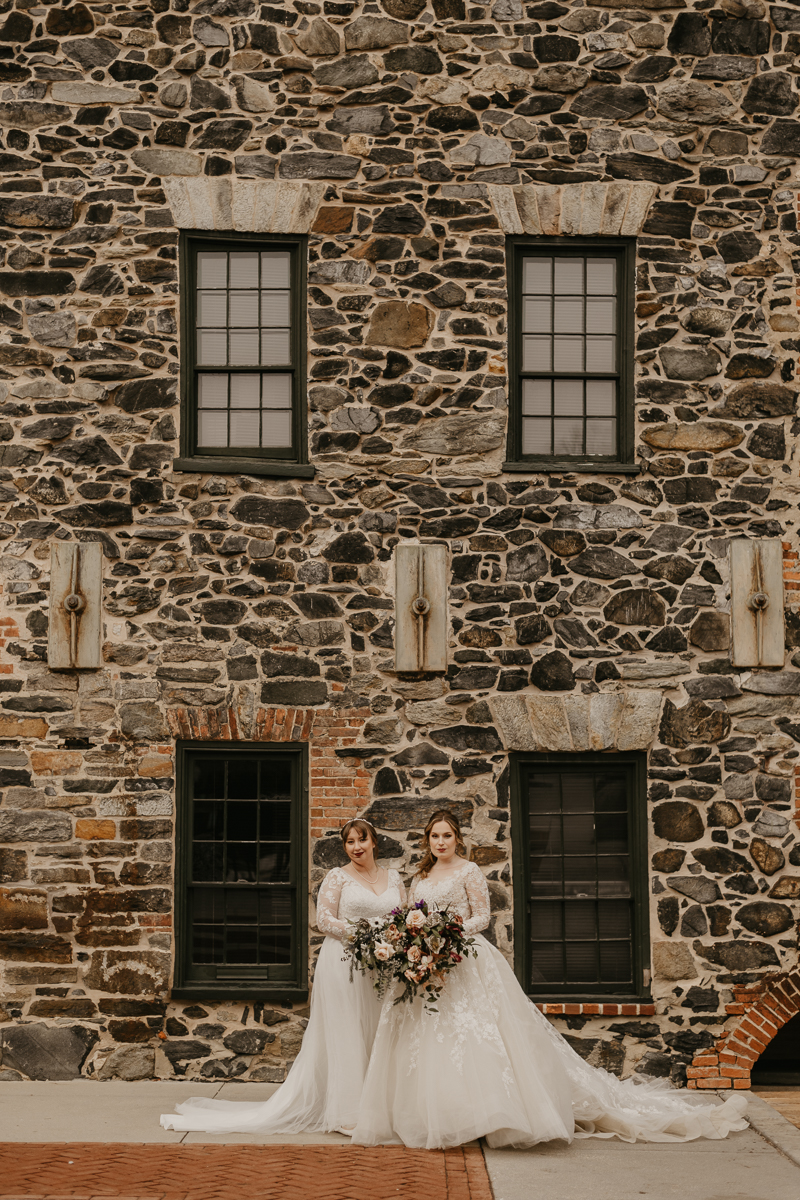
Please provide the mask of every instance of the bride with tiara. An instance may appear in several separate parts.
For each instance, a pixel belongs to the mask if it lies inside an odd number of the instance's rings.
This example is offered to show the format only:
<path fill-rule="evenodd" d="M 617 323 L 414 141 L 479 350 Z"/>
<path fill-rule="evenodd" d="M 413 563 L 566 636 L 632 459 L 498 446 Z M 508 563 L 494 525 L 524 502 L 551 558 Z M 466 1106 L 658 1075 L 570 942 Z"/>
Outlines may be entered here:
<path fill-rule="evenodd" d="M 584 1062 L 526 996 L 502 954 L 481 935 L 491 919 L 488 887 L 479 866 L 466 860 L 459 823 L 448 809 L 432 815 L 423 834 L 425 853 L 410 890 L 409 903 L 425 900 L 430 908 L 458 912 L 478 954 L 465 959 L 449 974 L 435 1012 L 425 1009 L 422 998 L 396 1005 L 397 987 L 389 989 L 380 1006 L 367 978 L 356 974 L 351 985 L 347 965 L 334 965 L 346 919 L 386 915 L 405 895 L 397 872 L 386 873 L 385 890 L 368 898 L 351 847 L 352 826 L 369 831 L 355 836 L 366 861 L 366 842 L 375 843 L 373 828 L 363 821 L 344 826 L 345 846 L 354 868 L 329 872 L 320 894 L 318 926 L 329 935 L 320 955 L 308 1029 L 287 1083 L 265 1104 L 244 1104 L 194 1099 L 178 1106 L 179 1117 L 161 1117 L 166 1128 L 271 1133 L 337 1128 L 363 1145 L 391 1143 L 431 1149 L 458 1145 L 483 1136 L 490 1146 L 530 1147 L 540 1142 L 586 1137 L 619 1138 L 626 1141 L 681 1142 L 703 1137 L 717 1140 L 745 1127 L 746 1099 L 737 1093 L 720 1105 L 693 1104 L 660 1081 L 621 1080 Z"/>
<path fill-rule="evenodd" d="M 196 1097 L 176 1106 L 176 1114 L 162 1114 L 161 1125 L 168 1129 L 224 1133 L 233 1131 L 275 1134 L 337 1130 L 350 1135 L 358 1115 L 361 1093 L 381 1008 L 369 977 L 353 971 L 343 959 L 341 943 L 351 921 L 381 919 L 406 902 L 405 889 L 398 871 L 382 869 L 376 862 L 377 832 L 370 821 L 359 819 L 348 821 L 339 833 L 350 863 L 327 873 L 317 897 L 317 928 L 326 935 L 316 965 L 309 1020 L 299 1053 L 284 1084 L 265 1102 L 230 1102 Z"/>

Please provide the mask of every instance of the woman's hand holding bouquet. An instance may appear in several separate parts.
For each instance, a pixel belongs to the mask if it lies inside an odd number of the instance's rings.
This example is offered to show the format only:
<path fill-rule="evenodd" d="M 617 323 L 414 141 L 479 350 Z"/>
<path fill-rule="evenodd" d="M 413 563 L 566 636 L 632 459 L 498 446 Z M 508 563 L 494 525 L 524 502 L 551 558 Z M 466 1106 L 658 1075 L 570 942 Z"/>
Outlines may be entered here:
<path fill-rule="evenodd" d="M 461 915 L 429 908 L 426 902 L 420 901 L 408 908 L 392 910 L 387 920 L 375 923 L 364 920 L 354 923 L 344 941 L 345 957 L 350 957 L 351 969 L 375 972 L 374 987 L 382 997 L 391 983 L 398 981 L 404 988 L 393 1003 L 412 1001 L 419 992 L 423 994 L 426 1008 L 431 1011 L 445 984 L 447 973 L 467 956 L 477 954 L 472 948 L 475 939 L 465 936 Z"/>

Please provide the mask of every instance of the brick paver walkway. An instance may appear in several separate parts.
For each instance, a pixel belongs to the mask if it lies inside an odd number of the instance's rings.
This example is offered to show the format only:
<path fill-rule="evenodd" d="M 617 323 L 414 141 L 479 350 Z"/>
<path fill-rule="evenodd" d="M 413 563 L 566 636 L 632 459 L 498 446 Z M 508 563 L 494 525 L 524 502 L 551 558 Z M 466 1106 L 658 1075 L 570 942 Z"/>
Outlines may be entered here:
<path fill-rule="evenodd" d="M 461 1147 L 445 1151 L 426 1151 L 392 1147 L 205 1145 L 151 1145 L 88 1143 L 52 1144 L 0 1144 L 0 1199 L 5 1200 L 242 1200 L 493 1200 L 481 1149 L 477 1147 Z"/>

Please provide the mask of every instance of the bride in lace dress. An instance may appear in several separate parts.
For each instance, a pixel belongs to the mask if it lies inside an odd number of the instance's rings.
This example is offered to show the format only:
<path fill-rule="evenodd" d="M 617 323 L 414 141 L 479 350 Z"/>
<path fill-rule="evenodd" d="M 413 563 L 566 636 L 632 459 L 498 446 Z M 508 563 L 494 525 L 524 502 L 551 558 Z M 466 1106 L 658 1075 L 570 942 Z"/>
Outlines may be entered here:
<path fill-rule="evenodd" d="M 343 961 L 341 942 L 351 920 L 382 918 L 405 901 L 405 890 L 398 871 L 381 869 L 376 863 L 377 836 L 371 822 L 359 819 L 348 822 L 341 831 L 343 845 L 350 861 L 346 867 L 331 870 L 322 882 L 317 901 L 317 927 L 326 935 L 317 961 L 309 1021 L 300 1050 L 286 1081 L 268 1101 L 259 1103 L 233 1102 L 194 1097 L 176 1106 L 176 1114 L 163 1114 L 160 1125 L 168 1129 L 222 1133 L 237 1132 L 272 1134 L 335 1130 L 349 1133 L 356 1122 L 363 1082 L 381 1009 L 369 976 L 356 972 L 351 976 L 349 965 Z"/>
<path fill-rule="evenodd" d="M 428 849 L 410 890 L 409 903 L 424 900 L 433 908 L 449 908 L 463 916 L 465 932 L 475 937 L 477 957 L 466 958 L 450 973 L 434 1012 L 425 1010 L 420 996 L 412 1003 L 394 1004 L 397 991 L 390 991 L 384 1000 L 352 1141 L 362 1144 L 397 1143 L 428 1148 L 454 1146 L 483 1136 L 490 1146 L 531 1146 L 539 1142 L 588 1136 L 659 1142 L 725 1137 L 729 1132 L 745 1128 L 746 1099 L 738 1093 L 719 1106 L 693 1104 L 659 1081 L 636 1083 L 588 1066 L 528 999 L 503 956 L 479 933 L 490 924 L 489 890 L 480 868 L 458 856 L 465 853 L 458 822 L 451 812 L 435 812 L 424 831 Z"/>

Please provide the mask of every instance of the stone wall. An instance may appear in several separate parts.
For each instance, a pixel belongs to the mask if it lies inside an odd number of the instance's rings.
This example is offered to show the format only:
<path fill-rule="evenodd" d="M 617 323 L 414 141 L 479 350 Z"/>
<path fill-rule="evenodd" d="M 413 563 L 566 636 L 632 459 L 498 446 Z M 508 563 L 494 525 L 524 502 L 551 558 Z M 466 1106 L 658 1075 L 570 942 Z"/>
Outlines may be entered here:
<path fill-rule="evenodd" d="M 298 0 L 279 7 L 238 0 L 32 6 L 23 0 L 0 23 L 1 246 L 0 565 L 3 575 L 0 750 L 2 1077 L 85 1074 L 279 1078 L 299 1047 L 304 1009 L 181 1003 L 169 999 L 174 737 L 270 739 L 288 728 L 311 742 L 312 887 L 335 860 L 337 827 L 357 810 L 379 825 L 388 862 L 411 866 L 426 813 L 446 802 L 462 815 L 494 900 L 491 936 L 506 954 L 513 949 L 507 751 L 542 747 L 569 726 L 572 748 L 620 746 L 607 714 L 637 711 L 649 744 L 654 1002 L 640 1013 L 566 1004 L 554 1018 L 592 1063 L 681 1079 L 687 1063 L 722 1038 L 736 994 L 795 962 L 799 853 L 792 787 L 800 737 L 800 617 L 789 605 L 785 670 L 736 672 L 729 663 L 727 540 L 736 535 L 784 541 L 790 602 L 797 584 L 795 170 L 800 145 L 794 65 L 800 41 L 800 12 L 755 0 L 606 3 L 436 0 Z M 309 480 L 174 472 L 178 448 L 178 229 L 308 230 Z M 636 476 L 506 472 L 506 234 L 637 236 Z M 446 676 L 398 677 L 393 670 L 393 546 L 407 539 L 445 541 L 451 553 L 451 664 Z M 97 672 L 51 673 L 46 666 L 50 542 L 100 539 L 104 548 L 104 667 Z"/>

